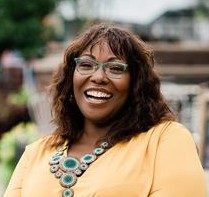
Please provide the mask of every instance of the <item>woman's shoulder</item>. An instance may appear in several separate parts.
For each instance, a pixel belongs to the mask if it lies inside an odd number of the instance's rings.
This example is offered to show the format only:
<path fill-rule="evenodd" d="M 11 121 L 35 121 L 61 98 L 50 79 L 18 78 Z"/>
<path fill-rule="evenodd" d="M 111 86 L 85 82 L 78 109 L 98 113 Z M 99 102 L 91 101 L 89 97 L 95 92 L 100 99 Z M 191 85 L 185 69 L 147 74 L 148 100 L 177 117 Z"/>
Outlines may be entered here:
<path fill-rule="evenodd" d="M 193 137 L 191 132 L 182 124 L 178 122 L 174 121 L 165 121 L 155 126 L 147 132 L 151 132 L 154 137 L 158 136 L 158 137 L 162 142 L 162 140 L 179 138 L 190 140 L 194 141 L 193 140 Z"/>
<path fill-rule="evenodd" d="M 168 150 L 169 148 L 178 146 L 184 149 L 196 150 L 196 144 L 191 132 L 182 124 L 178 122 L 172 121 L 165 121 L 153 127 L 146 132 L 140 134 L 136 139 L 136 142 L 134 139 L 136 145 L 143 144 L 146 146 L 150 147 L 150 150 L 155 150 L 159 147 L 163 147 Z"/>
<path fill-rule="evenodd" d="M 140 141 L 142 138 L 149 141 L 151 140 L 155 140 L 159 141 L 160 140 L 168 137 L 168 138 L 172 137 L 171 138 L 181 137 L 188 138 L 192 138 L 192 135 L 190 131 L 182 124 L 178 122 L 174 121 L 164 121 L 152 127 L 146 132 L 141 133 L 138 137 Z"/>
<path fill-rule="evenodd" d="M 154 125 L 154 130 L 160 132 L 162 136 L 162 134 L 170 133 L 173 133 L 180 134 L 178 133 L 185 134 L 191 133 L 184 125 L 176 121 L 166 121 L 164 122 L 163 122 L 155 126 Z"/>

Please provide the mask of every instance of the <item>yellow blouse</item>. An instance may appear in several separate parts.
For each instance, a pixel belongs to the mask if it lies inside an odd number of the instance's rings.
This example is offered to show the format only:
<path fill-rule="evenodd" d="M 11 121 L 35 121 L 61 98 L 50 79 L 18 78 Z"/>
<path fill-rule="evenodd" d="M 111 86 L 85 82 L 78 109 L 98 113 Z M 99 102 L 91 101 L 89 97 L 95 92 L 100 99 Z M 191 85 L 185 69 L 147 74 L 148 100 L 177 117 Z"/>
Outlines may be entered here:
<path fill-rule="evenodd" d="M 142 133 L 137 136 L 132 138 L 129 142 L 117 144 L 108 150 L 95 161 L 90 166 L 79 179 L 73 187 L 75 197 L 206 197 L 206 183 L 202 167 L 198 157 L 195 144 L 189 131 L 183 126 L 176 122 L 166 122 L 151 128 L 147 133 Z M 26 149 L 19 162 L 14 172 L 4 197 L 61 197 L 63 189 L 60 185 L 58 180 L 50 173 L 48 161 L 55 151 L 46 148 L 47 143 L 50 141 L 50 137 L 45 137 L 26 147 Z"/>

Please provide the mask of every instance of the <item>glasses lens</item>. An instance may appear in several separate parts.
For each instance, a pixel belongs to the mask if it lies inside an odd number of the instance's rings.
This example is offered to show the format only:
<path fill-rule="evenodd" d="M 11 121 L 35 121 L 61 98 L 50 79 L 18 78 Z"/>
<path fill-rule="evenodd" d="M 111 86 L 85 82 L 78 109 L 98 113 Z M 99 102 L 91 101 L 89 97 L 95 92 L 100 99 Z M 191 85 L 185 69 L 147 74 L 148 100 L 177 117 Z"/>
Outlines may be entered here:
<path fill-rule="evenodd" d="M 95 68 L 95 63 L 90 60 L 86 59 L 76 59 L 76 68 L 78 72 L 85 75 L 93 73 Z"/>
<path fill-rule="evenodd" d="M 123 64 L 115 62 L 110 62 L 105 65 L 105 70 L 108 76 L 109 75 L 111 77 L 116 78 L 120 78 L 123 73 L 124 75 L 125 69 L 126 71 L 126 66 Z"/>
<path fill-rule="evenodd" d="M 76 65 L 76 69 L 80 74 L 87 75 L 93 74 L 95 71 L 101 67 L 102 67 L 107 76 L 111 78 L 121 78 L 124 73 L 126 72 L 127 66 L 128 65 L 119 62 L 115 62 L 97 63 L 99 62 L 83 57 L 79 57 L 81 58 L 75 58 Z"/>

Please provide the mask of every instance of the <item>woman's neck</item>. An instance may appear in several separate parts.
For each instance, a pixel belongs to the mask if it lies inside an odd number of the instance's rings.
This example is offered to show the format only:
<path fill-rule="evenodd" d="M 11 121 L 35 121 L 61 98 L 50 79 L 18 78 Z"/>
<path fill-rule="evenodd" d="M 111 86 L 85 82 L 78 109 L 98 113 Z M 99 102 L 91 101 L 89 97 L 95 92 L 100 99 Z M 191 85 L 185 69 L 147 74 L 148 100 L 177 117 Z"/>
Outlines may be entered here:
<path fill-rule="evenodd" d="M 95 145 L 97 141 L 104 137 L 107 134 L 109 127 L 101 127 L 91 122 L 87 121 L 85 121 L 84 126 L 84 131 L 82 136 L 80 140 L 78 140 L 82 143 L 88 143 L 92 145 Z"/>

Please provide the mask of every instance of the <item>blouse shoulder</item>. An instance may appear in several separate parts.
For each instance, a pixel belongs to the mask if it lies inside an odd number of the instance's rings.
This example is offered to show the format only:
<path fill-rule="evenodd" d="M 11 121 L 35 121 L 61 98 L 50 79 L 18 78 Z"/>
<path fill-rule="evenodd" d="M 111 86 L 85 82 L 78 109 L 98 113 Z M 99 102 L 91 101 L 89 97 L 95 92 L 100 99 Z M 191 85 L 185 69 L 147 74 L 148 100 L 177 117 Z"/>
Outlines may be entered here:
<path fill-rule="evenodd" d="M 48 136 L 41 137 L 41 138 L 30 144 L 26 146 L 26 150 L 24 151 L 29 152 L 33 155 L 34 154 L 48 152 L 52 151 L 52 148 L 50 148 L 50 145 L 52 141 L 52 135 L 48 135 Z"/>
<path fill-rule="evenodd" d="M 154 127 L 152 131 L 152 137 L 150 138 L 154 138 L 157 142 L 158 140 L 158 145 L 162 144 L 166 144 L 169 146 L 172 144 L 178 144 L 178 146 L 185 146 L 196 149 L 197 147 L 194 139 L 191 132 L 183 125 L 180 123 L 173 121 L 169 121 L 162 123 Z"/>
<path fill-rule="evenodd" d="M 186 141 L 192 143 L 194 143 L 194 140 L 192 134 L 185 126 L 178 122 L 172 121 L 166 121 L 154 126 L 146 132 L 140 134 L 137 138 L 140 141 L 144 141 L 149 142 L 152 144 L 156 144 L 156 145 L 164 141 L 179 141 L 177 140 L 183 141 L 181 140 Z"/>
<path fill-rule="evenodd" d="M 160 138 L 163 138 L 167 136 L 180 136 L 178 135 L 183 136 L 191 136 L 191 132 L 182 124 L 178 122 L 172 121 L 165 121 L 167 122 L 162 122 L 164 123 L 159 124 L 152 128 L 152 131 L 154 135 L 159 135 Z"/>

